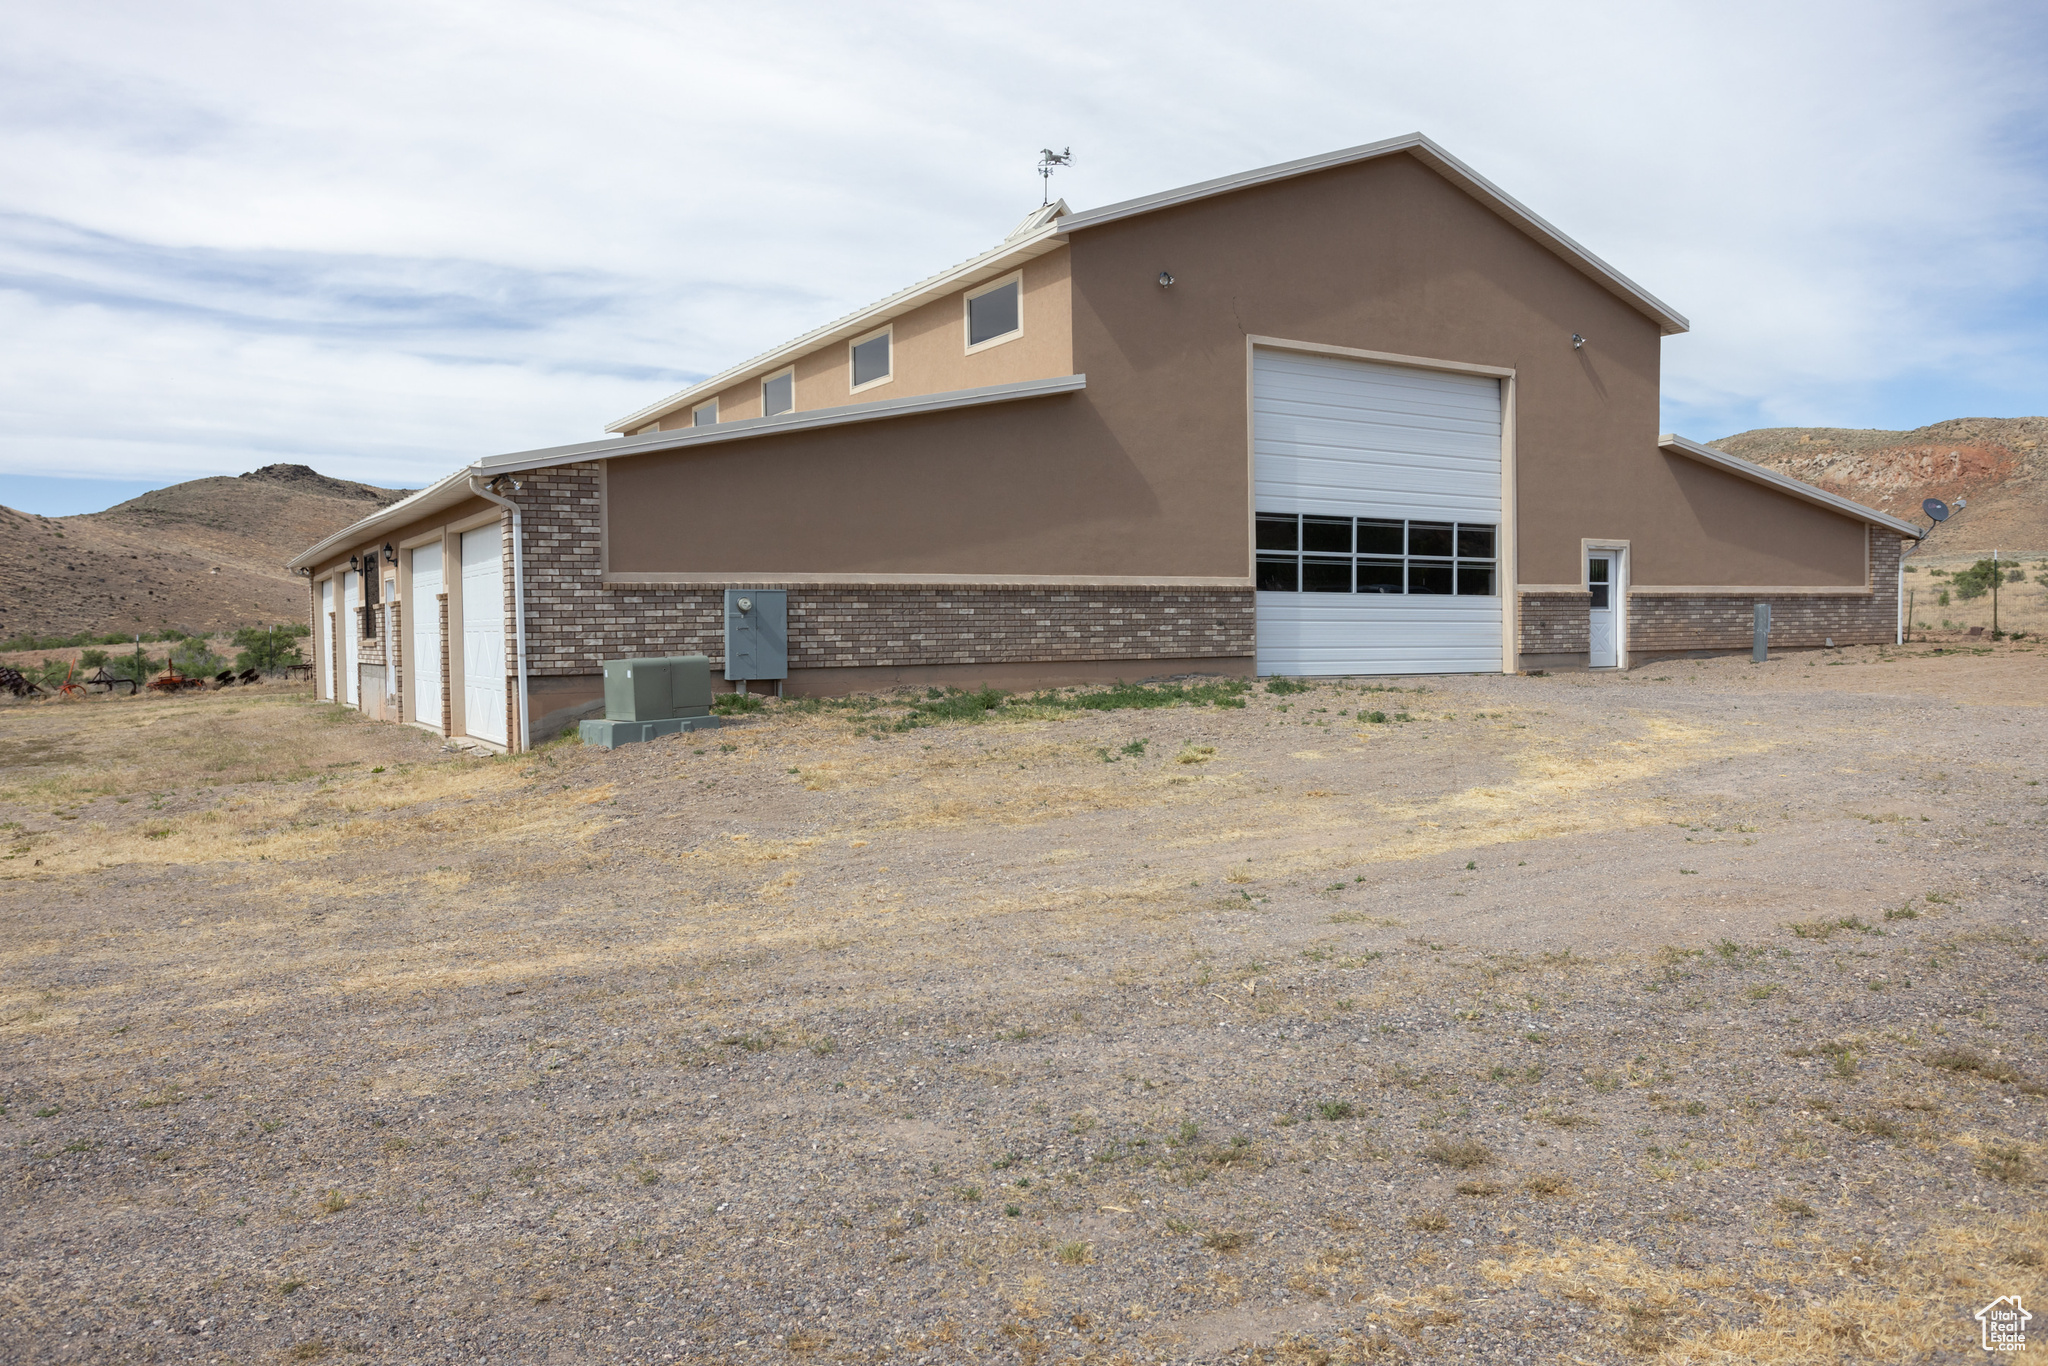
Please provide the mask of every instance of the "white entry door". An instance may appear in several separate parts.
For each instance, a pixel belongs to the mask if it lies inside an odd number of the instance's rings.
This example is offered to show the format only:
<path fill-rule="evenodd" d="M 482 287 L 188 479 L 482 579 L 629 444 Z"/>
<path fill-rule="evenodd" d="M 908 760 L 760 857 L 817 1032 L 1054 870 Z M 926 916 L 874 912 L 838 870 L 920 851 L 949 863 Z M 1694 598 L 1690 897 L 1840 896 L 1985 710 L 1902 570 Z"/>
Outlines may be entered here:
<path fill-rule="evenodd" d="M 343 610 L 341 623 L 341 633 L 344 646 L 343 659 L 343 676 L 344 700 L 349 706 L 359 706 L 359 644 L 360 622 L 358 611 L 360 603 L 359 575 L 351 571 L 343 576 Z"/>
<path fill-rule="evenodd" d="M 332 701 L 334 696 L 333 676 L 334 672 L 333 643 L 334 586 L 331 578 L 320 581 L 320 606 L 317 623 L 318 635 L 315 642 L 314 657 L 317 664 L 319 695 L 322 701 Z"/>
<path fill-rule="evenodd" d="M 443 590 L 443 549 L 436 543 L 415 548 L 411 553 L 411 599 L 408 609 L 411 639 L 410 675 L 412 682 L 412 696 L 407 719 L 438 727 L 442 722 L 441 687 L 441 633 L 439 595 Z"/>
<path fill-rule="evenodd" d="M 1593 552 L 1588 556 L 1587 577 L 1590 593 L 1589 664 L 1596 668 L 1618 667 L 1617 601 L 1618 577 L 1615 571 L 1617 556 L 1611 552 Z"/>
<path fill-rule="evenodd" d="M 501 532 L 494 526 L 461 535 L 461 583 L 463 658 L 464 731 L 468 736 L 508 745 L 505 620 Z"/>
<path fill-rule="evenodd" d="M 1504 667 L 1504 629 L 1499 560 L 1502 507 L 1502 389 L 1496 378 L 1260 347 L 1253 356 L 1256 666 L 1259 673 L 1303 675 L 1498 672 Z"/>

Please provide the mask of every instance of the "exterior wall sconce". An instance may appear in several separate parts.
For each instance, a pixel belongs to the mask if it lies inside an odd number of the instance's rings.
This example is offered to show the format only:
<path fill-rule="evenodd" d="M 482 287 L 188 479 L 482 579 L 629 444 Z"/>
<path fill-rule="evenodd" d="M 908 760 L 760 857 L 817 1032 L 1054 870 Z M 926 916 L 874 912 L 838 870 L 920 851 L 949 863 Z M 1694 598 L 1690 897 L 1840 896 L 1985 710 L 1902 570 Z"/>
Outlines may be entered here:
<path fill-rule="evenodd" d="M 362 567 L 361 562 L 361 557 L 358 555 L 352 555 L 348 563 L 349 570 L 352 572 L 360 572 Z"/>
<path fill-rule="evenodd" d="M 1586 339 L 1581 335 L 1574 333 L 1571 337 L 1573 349 L 1578 350 L 1584 347 Z"/>
<path fill-rule="evenodd" d="M 386 543 L 382 548 L 382 553 L 384 561 L 389 564 L 396 564 L 397 558 L 395 547 L 390 543 Z"/>
<path fill-rule="evenodd" d="M 1161 288 L 1169 287 L 1175 283 L 1174 278 L 1169 271 L 1162 270 L 1157 277 L 1157 282 Z"/>

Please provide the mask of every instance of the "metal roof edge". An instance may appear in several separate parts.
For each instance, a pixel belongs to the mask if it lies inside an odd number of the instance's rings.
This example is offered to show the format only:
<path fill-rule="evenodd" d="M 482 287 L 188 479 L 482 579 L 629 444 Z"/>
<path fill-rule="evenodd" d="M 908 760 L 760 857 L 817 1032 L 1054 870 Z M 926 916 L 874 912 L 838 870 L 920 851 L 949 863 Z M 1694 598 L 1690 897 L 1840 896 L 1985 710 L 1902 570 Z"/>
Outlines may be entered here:
<path fill-rule="evenodd" d="M 1866 522 L 1888 527 L 1916 540 L 1922 539 L 1925 533 L 1915 525 L 1779 472 L 1673 433 L 1666 433 L 1659 436 L 1659 447 L 1723 469 L 1738 476 L 1830 509 L 1848 514 Z"/>
<path fill-rule="evenodd" d="M 1655 319 L 1666 335 L 1690 331 L 1687 319 L 1418 131 L 1389 139 L 1237 173 L 1069 215 L 1057 224 L 1063 234 L 1219 195 L 1394 154 L 1413 153 L 1438 172 L 1516 222 L 1583 269 L 1603 279 L 1612 290 Z"/>
<path fill-rule="evenodd" d="M 1064 220 L 1056 220 L 1028 233 L 1007 239 L 979 255 L 911 285 L 864 308 L 823 325 L 606 425 L 606 431 L 623 433 L 685 407 L 695 405 L 753 374 L 764 372 L 836 340 L 857 335 L 946 293 L 978 283 L 977 276 L 998 276 L 1017 264 L 1063 245 Z"/>
<path fill-rule="evenodd" d="M 286 567 L 297 570 L 336 549 L 372 535 L 379 529 L 468 499 L 467 479 L 473 475 L 491 477 L 583 461 L 649 453 L 1062 394 L 1086 389 L 1086 374 L 1071 375 L 882 400 L 629 437 L 619 437 L 485 457 L 462 468 L 422 490 L 341 529 L 289 560 Z"/>

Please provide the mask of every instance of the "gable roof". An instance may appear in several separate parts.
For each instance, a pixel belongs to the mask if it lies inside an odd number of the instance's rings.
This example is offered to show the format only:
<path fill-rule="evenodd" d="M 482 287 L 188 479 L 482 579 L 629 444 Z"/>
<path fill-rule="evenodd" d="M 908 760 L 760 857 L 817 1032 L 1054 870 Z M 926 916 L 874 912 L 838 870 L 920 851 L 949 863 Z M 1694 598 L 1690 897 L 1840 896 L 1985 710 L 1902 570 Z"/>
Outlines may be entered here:
<path fill-rule="evenodd" d="M 1656 322 L 1665 336 L 1690 331 L 1689 321 L 1421 133 L 1415 133 L 1213 179 L 1077 213 L 1067 211 L 1063 200 L 1032 213 L 1002 242 L 983 253 L 627 415 L 605 429 L 622 433 L 701 402 L 749 376 L 770 371 L 824 346 L 859 335 L 934 300 L 1012 271 L 1028 260 L 1066 245 L 1070 234 L 1120 220 L 1242 190 L 1393 155 L 1410 154 Z"/>
<path fill-rule="evenodd" d="M 1926 533 L 1915 525 L 1779 472 L 1674 434 L 1666 433 L 1659 437 L 1659 449 L 1693 459 L 1786 494 L 1874 525 L 1880 525 L 1917 540 L 1922 539 Z"/>

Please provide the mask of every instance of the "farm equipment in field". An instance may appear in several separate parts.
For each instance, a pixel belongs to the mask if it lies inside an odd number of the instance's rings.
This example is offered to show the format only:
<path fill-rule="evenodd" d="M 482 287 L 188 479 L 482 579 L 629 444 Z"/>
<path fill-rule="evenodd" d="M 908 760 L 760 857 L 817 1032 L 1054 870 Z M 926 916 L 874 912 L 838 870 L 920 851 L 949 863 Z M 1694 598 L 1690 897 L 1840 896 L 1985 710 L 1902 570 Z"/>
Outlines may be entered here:
<path fill-rule="evenodd" d="M 75 668 L 67 664 L 65 678 L 57 687 L 57 695 L 67 698 L 84 698 L 87 694 L 87 689 L 78 681 L 74 681 Z"/>
<path fill-rule="evenodd" d="M 93 674 L 82 680 L 85 685 L 92 688 L 103 688 L 111 693 L 116 687 L 124 685 L 129 688 L 131 697 L 140 689 L 135 679 L 111 673 L 102 665 Z"/>
<path fill-rule="evenodd" d="M 0 666 L 0 687 L 18 698 L 22 698 L 43 695 L 45 691 L 12 667 Z"/>
<path fill-rule="evenodd" d="M 203 689 L 206 685 L 206 679 L 180 675 L 174 666 L 166 669 L 165 673 L 147 683 L 148 690 L 168 695 L 187 690 Z"/>

